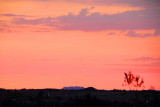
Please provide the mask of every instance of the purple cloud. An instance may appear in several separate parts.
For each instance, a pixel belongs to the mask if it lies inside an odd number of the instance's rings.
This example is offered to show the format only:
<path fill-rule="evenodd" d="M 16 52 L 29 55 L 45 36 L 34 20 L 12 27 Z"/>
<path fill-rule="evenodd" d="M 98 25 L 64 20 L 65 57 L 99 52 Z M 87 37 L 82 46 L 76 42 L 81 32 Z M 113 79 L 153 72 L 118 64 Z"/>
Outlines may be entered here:
<path fill-rule="evenodd" d="M 136 31 L 131 30 L 129 31 L 124 35 L 134 37 L 139 37 L 143 38 L 144 37 L 155 36 L 160 35 L 160 30 L 157 30 L 153 33 L 155 34 L 148 33 L 142 34 L 134 32 Z"/>
<path fill-rule="evenodd" d="M 0 28 L 0 31 L 4 31 L 5 30 Z"/>
<path fill-rule="evenodd" d="M 57 25 L 53 23 L 56 23 L 55 20 L 56 22 L 55 18 L 47 17 L 48 18 L 44 18 L 34 19 L 28 20 L 24 18 L 14 18 L 12 22 L 15 24 L 22 25 L 40 25 L 51 26 L 55 26 Z"/>
<path fill-rule="evenodd" d="M 25 16 L 27 15 L 22 15 L 10 14 L 0 14 L 0 16 L 6 16 L 10 17 L 17 16 Z"/>
<path fill-rule="evenodd" d="M 0 27 L 10 27 L 8 24 L 7 25 L 5 21 L 0 21 Z"/>
<path fill-rule="evenodd" d="M 107 15 L 109 14 L 102 15 L 99 13 L 93 13 L 89 15 L 87 15 L 88 11 L 87 9 L 82 9 L 79 13 L 78 15 L 69 14 L 66 16 L 61 16 L 57 18 L 60 22 L 66 24 L 66 26 L 61 26 L 58 28 L 65 30 L 82 30 L 87 31 L 104 30 L 142 30 L 154 29 L 158 29 L 160 28 L 160 24 L 156 22 L 160 21 L 160 15 L 155 15 L 158 17 L 156 17 L 152 15 L 154 11 L 150 10 L 133 11 L 129 11 L 122 13 L 111 15 Z M 84 10 L 85 12 L 87 14 L 84 14 Z"/>
<path fill-rule="evenodd" d="M 154 36 L 159 35 L 160 35 L 160 30 L 156 30 L 154 33 Z"/>
<path fill-rule="evenodd" d="M 90 9 L 94 8 L 93 7 L 91 8 L 85 8 L 80 11 L 78 15 L 74 15 L 71 13 L 70 13 L 67 15 L 56 17 L 50 17 L 35 19 L 28 19 L 30 20 L 23 18 L 14 18 L 12 22 L 15 24 L 24 25 L 41 25 L 48 26 L 56 28 L 60 30 L 73 30 L 92 31 L 112 30 L 130 30 L 126 35 L 134 37 L 141 37 L 156 36 L 160 34 L 160 22 L 160 14 L 157 14 L 160 9 L 147 9 L 136 11 L 129 11 L 121 13 L 110 15 L 106 14 L 102 15 L 99 13 L 93 13 L 89 15 L 88 14 Z M 154 35 L 148 34 L 143 34 L 143 35 L 134 33 L 134 30 L 149 30 L 152 29 L 156 29 Z"/>
<path fill-rule="evenodd" d="M 136 37 L 143 37 L 141 38 L 145 37 L 156 36 L 160 35 L 160 29 L 155 29 L 155 32 L 153 34 L 149 33 L 142 34 L 138 33 L 136 33 L 136 32 L 132 30 L 128 31 L 125 35 L 127 36 Z"/>

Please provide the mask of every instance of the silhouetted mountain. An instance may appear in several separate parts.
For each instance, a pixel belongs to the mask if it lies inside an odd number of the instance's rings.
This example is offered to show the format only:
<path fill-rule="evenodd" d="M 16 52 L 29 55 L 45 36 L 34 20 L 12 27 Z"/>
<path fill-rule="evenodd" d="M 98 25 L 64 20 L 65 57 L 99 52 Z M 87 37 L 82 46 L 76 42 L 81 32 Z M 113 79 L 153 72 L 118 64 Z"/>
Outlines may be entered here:
<path fill-rule="evenodd" d="M 69 87 L 63 87 L 62 90 L 81 90 L 85 88 L 83 87 L 75 86 L 71 86 Z"/>
<path fill-rule="evenodd" d="M 93 91 L 98 90 L 96 88 L 92 87 L 88 87 L 82 90 L 90 91 Z"/>

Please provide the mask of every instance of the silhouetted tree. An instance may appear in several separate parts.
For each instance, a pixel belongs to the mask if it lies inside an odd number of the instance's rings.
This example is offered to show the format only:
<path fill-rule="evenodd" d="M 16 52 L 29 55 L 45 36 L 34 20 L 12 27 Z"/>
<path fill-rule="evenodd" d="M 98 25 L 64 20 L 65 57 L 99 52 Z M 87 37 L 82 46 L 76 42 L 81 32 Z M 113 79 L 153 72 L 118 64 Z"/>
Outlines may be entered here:
<path fill-rule="evenodd" d="M 132 72 L 130 70 L 128 73 L 124 72 L 125 78 L 124 79 L 124 83 L 121 85 L 125 86 L 129 86 L 130 90 L 132 87 L 141 88 L 144 82 L 143 78 L 139 77 L 141 76 L 139 75 L 134 76 Z"/>

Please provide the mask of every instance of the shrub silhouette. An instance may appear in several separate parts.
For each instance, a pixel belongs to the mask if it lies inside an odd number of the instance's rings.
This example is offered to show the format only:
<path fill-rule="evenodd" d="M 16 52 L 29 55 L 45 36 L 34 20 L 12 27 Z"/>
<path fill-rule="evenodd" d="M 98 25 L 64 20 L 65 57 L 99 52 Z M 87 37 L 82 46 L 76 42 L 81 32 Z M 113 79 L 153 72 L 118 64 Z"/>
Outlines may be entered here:
<path fill-rule="evenodd" d="M 133 86 L 134 87 L 137 89 L 137 88 L 141 88 L 142 86 L 145 87 L 143 86 L 144 82 L 143 78 L 139 77 L 141 76 L 139 75 L 134 76 L 132 72 L 130 70 L 128 73 L 124 72 L 125 78 L 124 79 L 124 83 L 121 85 L 125 86 L 129 86 L 130 90 Z"/>

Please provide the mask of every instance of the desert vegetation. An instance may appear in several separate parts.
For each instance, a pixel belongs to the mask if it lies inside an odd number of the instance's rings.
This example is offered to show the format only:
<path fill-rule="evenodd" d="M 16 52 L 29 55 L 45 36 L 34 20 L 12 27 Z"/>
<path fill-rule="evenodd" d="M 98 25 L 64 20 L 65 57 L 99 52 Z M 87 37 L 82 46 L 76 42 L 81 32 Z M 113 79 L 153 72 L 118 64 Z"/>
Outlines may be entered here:
<path fill-rule="evenodd" d="M 128 73 L 124 72 L 124 77 L 125 75 L 124 79 L 124 83 L 121 85 L 126 86 L 128 86 L 130 90 L 132 90 L 137 89 L 135 90 L 139 89 L 143 89 L 145 86 L 144 87 L 144 82 L 143 77 L 142 77 L 139 75 L 134 75 L 130 70 Z"/>

